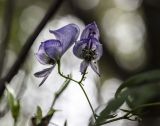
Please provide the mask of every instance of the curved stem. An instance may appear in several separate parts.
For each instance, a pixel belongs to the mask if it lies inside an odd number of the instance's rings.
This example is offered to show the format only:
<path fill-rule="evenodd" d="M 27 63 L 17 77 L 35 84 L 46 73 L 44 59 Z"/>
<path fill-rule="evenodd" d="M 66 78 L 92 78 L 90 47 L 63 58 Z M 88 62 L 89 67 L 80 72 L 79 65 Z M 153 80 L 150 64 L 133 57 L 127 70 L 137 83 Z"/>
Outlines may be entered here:
<path fill-rule="evenodd" d="M 96 117 L 94 111 L 94 110 L 90 101 L 87 94 L 84 89 L 82 85 L 79 83 L 78 83 L 82 90 L 88 102 L 93 114 L 95 120 L 96 122 Z"/>
<path fill-rule="evenodd" d="M 57 100 L 60 96 L 65 90 L 68 86 L 70 81 L 71 80 L 67 79 L 60 88 L 55 94 L 55 96 L 53 100 L 51 105 L 50 110 L 52 110 L 52 109 L 55 104 Z"/>
<path fill-rule="evenodd" d="M 85 69 L 84 74 L 82 76 L 80 81 L 78 82 L 81 84 L 85 77 L 87 69 Z"/>
<path fill-rule="evenodd" d="M 93 114 L 95 120 L 96 122 L 96 117 L 94 111 L 94 110 L 91 103 L 85 90 L 81 84 L 85 77 L 87 69 L 84 71 L 84 73 L 81 78 L 79 82 L 80 83 L 78 83 L 82 90 L 88 102 Z"/>
<path fill-rule="evenodd" d="M 157 106 L 160 105 L 160 102 L 156 102 L 158 103 L 150 103 L 141 105 L 137 107 L 132 110 L 127 112 L 124 116 L 120 117 L 110 120 L 108 120 L 108 121 L 97 124 L 95 124 L 95 126 L 99 126 L 102 125 L 116 121 L 123 119 L 127 119 L 132 121 L 136 121 L 137 120 L 133 120 L 128 117 L 132 117 L 128 115 L 132 114 L 131 113 L 141 108 L 149 107 L 153 106 Z"/>
<path fill-rule="evenodd" d="M 95 120 L 96 120 L 96 116 L 95 115 L 94 110 L 91 103 L 85 90 L 82 85 L 82 81 L 84 80 L 86 73 L 87 68 L 84 73 L 85 74 L 83 74 L 81 79 L 79 80 L 81 81 L 78 81 L 74 79 L 71 78 L 71 77 L 63 75 L 61 72 L 60 67 L 61 69 L 61 65 L 60 61 L 61 60 L 57 61 L 58 67 L 58 72 L 60 75 L 61 76 L 64 78 L 65 78 L 77 83 L 79 85 L 83 92 L 87 100 L 87 102 L 88 102 L 93 114 Z"/>
<path fill-rule="evenodd" d="M 116 121 L 124 119 L 128 119 L 128 117 L 129 113 L 124 114 L 126 115 L 120 117 L 109 120 L 108 121 L 97 124 L 94 125 L 97 126 L 98 126 L 110 123 Z"/>
<path fill-rule="evenodd" d="M 68 79 L 77 83 L 79 83 L 79 82 L 75 80 L 68 76 L 63 75 L 63 74 L 60 69 L 61 68 L 61 64 L 59 59 L 57 62 L 58 66 L 58 72 L 60 75 L 61 76 L 66 79 Z"/>

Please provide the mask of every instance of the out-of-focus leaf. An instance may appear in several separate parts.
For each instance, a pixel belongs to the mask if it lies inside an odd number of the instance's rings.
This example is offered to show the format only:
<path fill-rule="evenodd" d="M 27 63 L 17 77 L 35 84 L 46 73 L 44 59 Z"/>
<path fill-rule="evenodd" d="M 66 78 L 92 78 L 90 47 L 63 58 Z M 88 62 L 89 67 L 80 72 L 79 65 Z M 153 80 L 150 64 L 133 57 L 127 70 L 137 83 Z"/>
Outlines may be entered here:
<path fill-rule="evenodd" d="M 37 108 L 37 112 L 35 116 L 36 117 L 32 117 L 32 125 L 35 126 L 48 126 L 48 125 L 50 121 L 50 120 L 54 114 L 57 110 L 56 110 L 52 108 L 54 105 L 56 101 L 63 92 L 67 87 L 70 82 L 70 79 L 66 79 L 59 90 L 55 93 L 55 97 L 52 104 L 50 109 L 47 114 L 48 115 L 43 116 L 41 108 L 38 106 Z M 71 77 L 71 75 L 67 75 L 70 77 Z"/>
<path fill-rule="evenodd" d="M 54 109 L 50 109 L 48 113 L 47 112 L 47 116 L 51 116 L 57 111 Z"/>
<path fill-rule="evenodd" d="M 120 108 L 125 101 L 125 100 L 127 96 L 127 92 L 123 92 L 125 93 L 121 94 L 121 97 L 111 99 L 107 105 L 100 113 L 96 121 L 96 123 L 99 123 L 104 121 L 113 117 L 113 118 L 116 117 L 112 115 L 115 115 L 115 111 Z"/>
<path fill-rule="evenodd" d="M 118 97 L 118 96 L 124 88 L 132 87 L 146 84 L 152 84 L 150 83 L 160 81 L 160 70 L 153 70 L 155 71 L 151 71 L 139 74 L 132 77 L 127 80 L 123 83 L 121 85 L 117 90 L 115 96 Z"/>
<path fill-rule="evenodd" d="M 12 117 L 14 118 L 15 122 L 16 122 L 19 116 L 20 112 L 20 104 L 19 100 L 16 99 L 11 92 L 8 86 L 6 86 L 7 99 L 10 110 L 11 108 Z"/>
<path fill-rule="evenodd" d="M 40 106 L 37 106 L 36 116 L 35 117 L 37 126 L 39 123 L 40 123 L 43 117 L 43 115 L 42 110 Z"/>
<path fill-rule="evenodd" d="M 149 83 L 149 84 L 137 86 L 135 87 L 131 87 L 127 88 L 128 93 L 129 91 L 127 98 L 126 96 L 126 101 L 127 105 L 131 108 L 134 108 L 140 105 L 145 104 L 152 101 L 152 102 L 156 102 L 151 100 L 153 100 L 153 99 L 159 95 L 159 91 L 160 85 L 158 83 L 154 84 L 155 83 Z"/>
<path fill-rule="evenodd" d="M 52 117 L 56 111 L 55 109 L 51 109 L 47 114 L 47 115 L 42 118 L 41 121 L 37 126 L 48 126 L 49 123 Z"/>
<path fill-rule="evenodd" d="M 56 111 L 55 109 L 51 109 L 47 114 L 47 115 L 43 117 L 42 109 L 41 109 L 38 105 L 36 114 L 33 118 L 32 116 L 32 125 L 35 126 L 48 126 L 49 123 L 51 118 Z"/>
<path fill-rule="evenodd" d="M 38 107 L 37 105 L 37 111 L 36 115 L 38 118 L 42 118 L 43 117 L 42 110 L 39 105 Z"/>

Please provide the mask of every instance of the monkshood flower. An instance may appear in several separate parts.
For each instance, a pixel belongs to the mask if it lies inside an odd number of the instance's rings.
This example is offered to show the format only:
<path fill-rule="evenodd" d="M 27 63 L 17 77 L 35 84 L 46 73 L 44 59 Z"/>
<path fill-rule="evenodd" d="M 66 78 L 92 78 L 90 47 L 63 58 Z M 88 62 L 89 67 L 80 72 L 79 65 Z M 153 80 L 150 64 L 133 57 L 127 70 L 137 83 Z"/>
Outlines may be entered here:
<path fill-rule="evenodd" d="M 102 55 L 103 51 L 102 44 L 100 44 L 99 39 L 99 31 L 97 26 L 95 22 L 92 23 L 87 25 L 83 31 L 80 38 L 80 41 L 77 41 L 74 46 L 73 51 L 74 55 L 81 59 L 83 59 L 83 60 L 80 66 L 80 70 L 81 74 L 85 74 L 87 67 L 90 65 L 94 72 L 95 72 L 99 75 L 100 75 L 98 69 L 97 65 L 97 61 L 99 60 Z"/>
<path fill-rule="evenodd" d="M 73 24 L 69 24 L 59 29 L 54 31 L 50 30 L 48 31 L 53 34 L 54 34 L 56 39 L 50 39 L 43 42 L 41 42 L 40 46 L 37 53 L 35 54 L 37 59 L 41 64 L 46 65 L 51 65 L 51 67 L 44 69 L 41 71 L 37 72 L 34 74 L 36 77 L 43 78 L 43 79 L 39 86 L 41 86 L 47 78 L 55 66 L 58 60 L 60 60 L 61 56 L 70 48 L 77 39 L 79 35 L 79 27 L 77 25 Z"/>

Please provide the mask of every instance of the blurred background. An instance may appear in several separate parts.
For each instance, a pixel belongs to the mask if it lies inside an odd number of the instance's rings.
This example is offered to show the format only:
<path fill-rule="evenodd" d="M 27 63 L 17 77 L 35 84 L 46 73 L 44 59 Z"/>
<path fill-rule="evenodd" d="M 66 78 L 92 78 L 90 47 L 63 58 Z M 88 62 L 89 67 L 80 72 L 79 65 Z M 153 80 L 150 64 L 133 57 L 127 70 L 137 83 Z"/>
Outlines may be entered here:
<path fill-rule="evenodd" d="M 115 91 L 122 82 L 129 77 L 138 73 L 154 69 L 158 69 L 160 66 L 160 16 L 160 0 L 64 0 L 62 5 L 54 17 L 50 20 L 48 22 L 35 41 L 26 60 L 24 65 L 10 83 L 10 85 L 16 97 L 20 99 L 22 105 L 21 116 L 19 123 L 19 125 L 29 126 L 31 116 L 33 116 L 36 110 L 37 105 L 41 106 L 45 115 L 50 106 L 55 93 L 64 81 L 57 73 L 57 69 L 56 67 L 43 86 L 39 88 L 38 86 L 41 80 L 33 76 L 34 73 L 46 67 L 46 66 L 40 64 L 35 58 L 34 53 L 37 52 L 40 43 L 50 38 L 54 38 L 54 36 L 48 33 L 49 29 L 55 30 L 69 23 L 74 23 L 78 25 L 82 31 L 86 24 L 96 21 L 100 31 L 100 41 L 103 45 L 104 52 L 102 57 L 99 62 L 99 67 L 101 75 L 100 79 L 89 67 L 89 73 L 84 83 L 86 91 L 95 109 L 99 106 L 106 104 L 114 95 Z M 11 4 L 9 8 L 12 12 L 6 13 L 7 2 L 11 0 L 0 0 L 0 70 L 0 74 L 2 78 L 10 68 L 16 59 L 19 52 L 26 41 L 26 40 L 33 32 L 42 19 L 53 0 L 16 0 Z M 53 126 L 55 124 L 59 126 L 63 126 L 66 119 L 69 126 L 87 126 L 91 115 L 92 114 L 87 102 L 81 90 L 75 83 L 71 82 L 69 86 L 57 101 L 54 108 L 59 110 L 52 119 L 49 126 Z M 141 123 L 122 120 L 111 124 L 106 124 L 106 126 L 159 126 L 160 124 L 159 111 L 149 111 Z M 79 67 L 81 61 L 72 55 L 72 48 L 63 56 L 62 69 L 66 73 L 72 73 L 74 78 L 80 78 Z M 13 122 L 10 111 L 7 110 L 5 100 L 2 100 L 0 107 L 0 126 L 11 126 Z M 152 99 L 158 99 L 160 95 L 156 94 Z M 3 37 L 9 32 L 7 39 Z M 12 19 L 7 17 L 12 14 Z M 9 28 L 5 27 L 9 23 Z M 2 42 L 6 39 L 5 43 Z"/>

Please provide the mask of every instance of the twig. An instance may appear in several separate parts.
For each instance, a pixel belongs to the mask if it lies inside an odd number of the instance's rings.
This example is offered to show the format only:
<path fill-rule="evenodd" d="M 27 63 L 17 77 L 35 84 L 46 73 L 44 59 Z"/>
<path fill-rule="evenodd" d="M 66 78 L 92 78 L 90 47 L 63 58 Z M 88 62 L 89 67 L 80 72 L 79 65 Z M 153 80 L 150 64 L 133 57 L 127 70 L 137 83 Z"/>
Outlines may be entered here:
<path fill-rule="evenodd" d="M 57 100 L 64 91 L 68 86 L 70 81 L 71 80 L 67 79 L 60 88 L 55 94 L 55 96 L 51 106 L 50 109 L 52 109 L 55 104 Z"/>
<path fill-rule="evenodd" d="M 120 117 L 109 120 L 108 121 L 96 124 L 93 126 L 98 126 L 106 124 L 120 120 L 124 119 L 128 119 L 128 117 L 129 113 L 124 114 L 126 115 Z"/>
<path fill-rule="evenodd" d="M 0 82 L 0 96 L 2 96 L 5 89 L 5 82 L 8 82 L 8 84 L 17 73 L 21 66 L 23 65 L 26 58 L 30 49 L 36 38 L 39 34 L 46 24 L 52 17 L 57 11 L 59 9 L 63 2 L 63 0 L 55 0 L 57 1 L 53 1 L 53 2 L 45 15 L 42 20 L 33 33 L 27 40 L 23 47 L 22 48 L 18 56 L 16 57 L 18 57 L 14 64 L 13 64 L 11 68 L 4 78 L 0 80 L 1 84 Z"/>
<path fill-rule="evenodd" d="M 78 82 L 80 83 L 78 83 L 84 94 L 91 109 L 93 114 L 93 116 L 96 122 L 96 116 L 93 108 L 91 103 L 85 90 L 81 84 L 85 77 L 86 73 L 87 74 L 86 70 L 87 72 L 87 69 L 85 69 L 84 74 L 82 76 L 80 81 Z"/>
<path fill-rule="evenodd" d="M 52 103 L 50 108 L 48 112 L 49 113 L 51 113 L 49 112 L 53 110 L 53 107 L 57 100 L 60 96 L 65 90 L 68 86 L 70 81 L 71 80 L 67 79 L 60 88 L 55 94 L 55 96 Z M 50 114 L 48 114 L 42 118 L 40 123 L 37 125 L 36 125 L 35 118 L 34 116 L 31 121 L 32 121 L 32 125 L 34 126 L 48 126 L 49 123 L 54 124 L 56 126 L 54 123 L 50 122 L 51 119 L 54 113 Z"/>
<path fill-rule="evenodd" d="M 1 50 L 0 57 L 0 76 L 1 76 L 3 69 L 6 50 L 7 49 L 10 38 L 10 34 L 12 26 L 13 16 L 15 5 L 15 0 L 7 0 L 6 3 L 5 8 L 3 21 L 2 28 L 2 41 L 0 43 L 0 52 Z"/>
<path fill-rule="evenodd" d="M 120 120 L 125 119 L 132 121 L 136 121 L 136 119 L 130 119 L 131 116 L 128 116 L 135 111 L 137 111 L 139 109 L 149 107 L 155 106 L 159 106 L 160 104 L 160 102 L 155 102 L 157 103 L 150 103 L 141 105 L 135 108 L 130 111 L 126 110 L 129 111 L 124 115 L 120 117 L 109 120 L 101 123 L 95 124 L 95 126 L 98 126 L 106 124 Z M 132 114 L 132 116 L 133 116 L 133 115 Z"/>
<path fill-rule="evenodd" d="M 94 110 L 91 103 L 85 90 L 82 85 L 83 85 L 82 82 L 84 80 L 86 73 L 87 68 L 85 71 L 80 80 L 81 81 L 78 81 L 68 76 L 63 75 L 61 71 L 61 65 L 60 61 L 61 60 L 57 61 L 58 67 L 58 71 L 59 75 L 63 77 L 64 78 L 65 78 L 77 83 L 79 85 L 83 92 L 85 96 L 90 107 L 94 117 L 94 118 L 96 122 L 96 118 Z"/>

